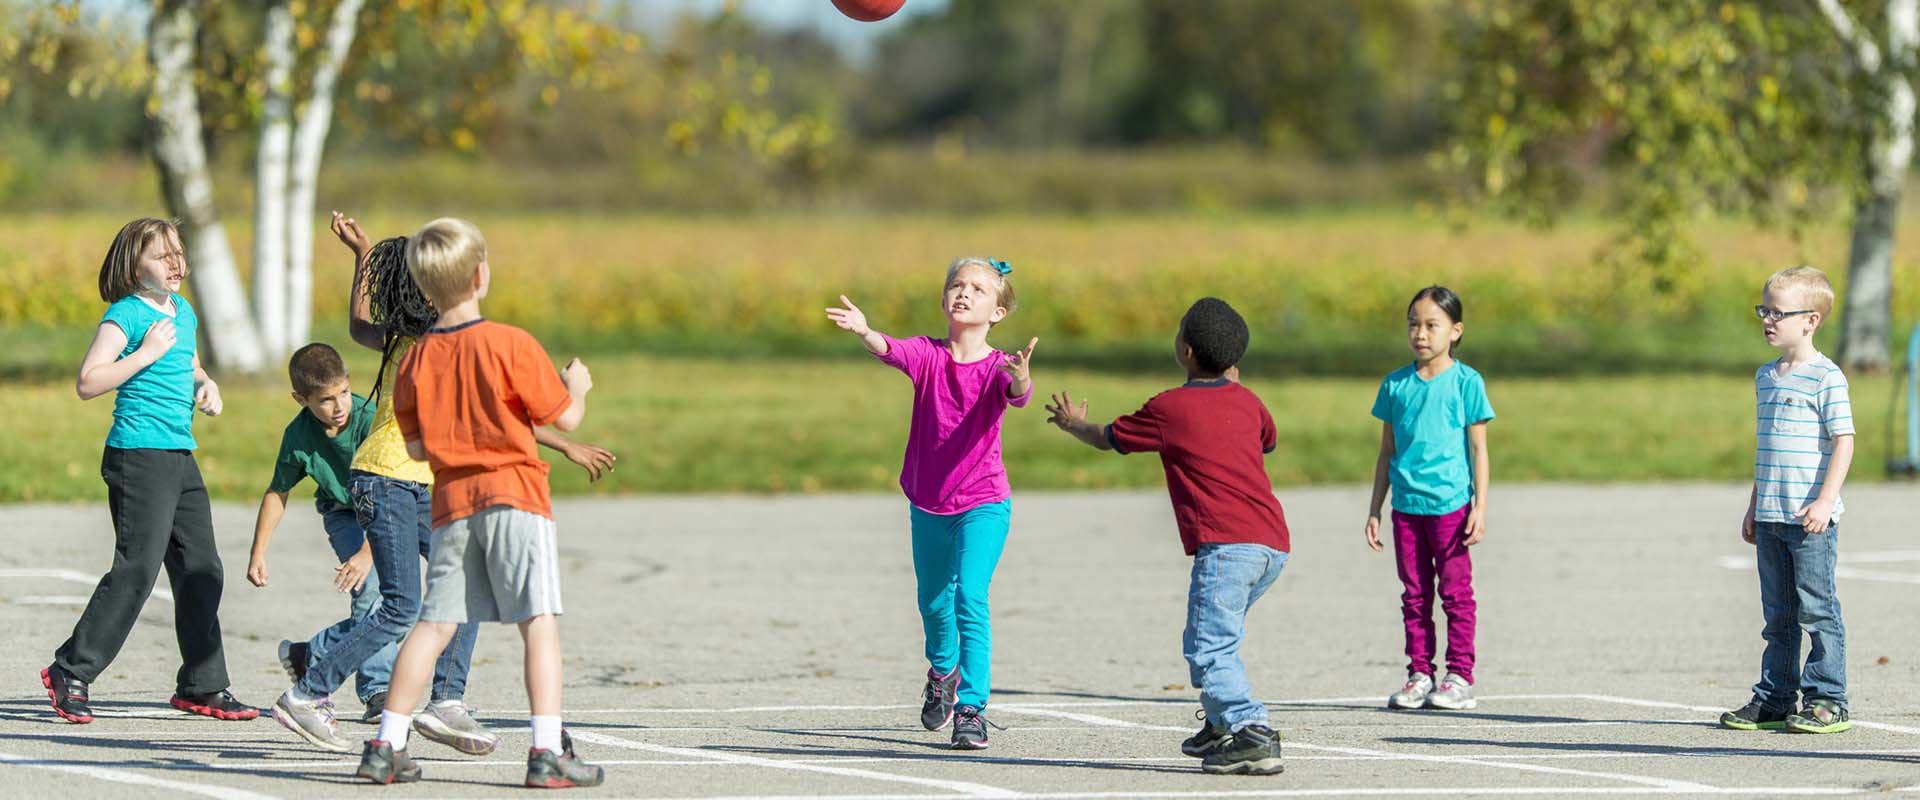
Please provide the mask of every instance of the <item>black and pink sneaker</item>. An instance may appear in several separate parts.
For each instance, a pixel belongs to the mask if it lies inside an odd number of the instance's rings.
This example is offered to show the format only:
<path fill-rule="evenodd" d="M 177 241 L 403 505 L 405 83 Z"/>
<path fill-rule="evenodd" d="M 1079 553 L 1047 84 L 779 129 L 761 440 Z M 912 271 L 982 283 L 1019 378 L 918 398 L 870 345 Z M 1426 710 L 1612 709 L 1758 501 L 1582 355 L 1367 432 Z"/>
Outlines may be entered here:
<path fill-rule="evenodd" d="M 169 702 L 176 709 L 190 713 L 227 721 L 241 721 L 257 719 L 261 710 L 239 702 L 229 691 L 223 690 L 215 693 L 204 695 L 187 695 L 175 694 Z"/>
<path fill-rule="evenodd" d="M 930 668 L 927 674 L 921 718 L 925 730 L 934 731 L 944 728 L 953 719 L 956 700 L 957 685 L 959 680 L 958 665 L 944 676 L 937 675 Z"/>
<path fill-rule="evenodd" d="M 55 665 L 51 665 L 41 671 L 40 676 L 49 696 L 53 710 L 62 718 L 76 724 L 90 723 L 94 718 L 88 703 L 88 685 Z"/>

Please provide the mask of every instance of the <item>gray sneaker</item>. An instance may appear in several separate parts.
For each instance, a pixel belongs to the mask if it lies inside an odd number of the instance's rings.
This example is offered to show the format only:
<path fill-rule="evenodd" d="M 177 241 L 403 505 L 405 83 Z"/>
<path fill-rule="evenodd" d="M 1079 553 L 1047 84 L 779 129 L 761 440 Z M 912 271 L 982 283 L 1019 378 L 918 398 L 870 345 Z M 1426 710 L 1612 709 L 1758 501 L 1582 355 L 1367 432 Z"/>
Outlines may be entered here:
<path fill-rule="evenodd" d="M 474 720 L 461 700 L 442 703 L 430 703 L 427 708 L 413 718 L 413 730 L 428 739 L 453 748 L 469 755 L 486 755 L 497 747 L 499 737 Z"/>
<path fill-rule="evenodd" d="M 1388 707 L 1396 709 L 1416 709 L 1423 708 L 1434 689 L 1434 682 L 1430 675 L 1423 673 L 1413 673 L 1402 688 L 1388 697 Z"/>
<path fill-rule="evenodd" d="M 316 702 L 305 702 L 294 699 L 289 691 L 281 695 L 273 704 L 272 715 L 281 725 L 316 747 L 333 752 L 350 753 L 354 747 L 349 742 L 338 736 L 335 730 L 333 717 L 327 708 Z"/>
<path fill-rule="evenodd" d="M 377 724 L 381 719 L 387 697 L 387 692 L 379 692 L 365 702 L 362 715 L 358 720 L 363 723 Z"/>
<path fill-rule="evenodd" d="M 1440 687 L 1427 696 L 1426 702 L 1429 707 L 1451 710 L 1465 710 L 1477 708 L 1477 701 L 1474 697 L 1472 685 L 1463 678 L 1450 674 L 1441 683 Z"/>

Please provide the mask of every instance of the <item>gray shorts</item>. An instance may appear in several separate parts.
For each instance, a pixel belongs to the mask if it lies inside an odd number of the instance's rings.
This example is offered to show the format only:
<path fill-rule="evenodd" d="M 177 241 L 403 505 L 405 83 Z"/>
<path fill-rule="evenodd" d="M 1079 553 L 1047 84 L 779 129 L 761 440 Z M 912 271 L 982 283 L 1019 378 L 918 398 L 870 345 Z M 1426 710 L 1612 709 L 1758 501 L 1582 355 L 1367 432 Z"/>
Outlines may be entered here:
<path fill-rule="evenodd" d="M 544 614 L 562 614 L 555 525 L 551 519 L 509 506 L 493 506 L 434 529 L 421 620 L 458 623 L 492 621 L 519 623 Z"/>

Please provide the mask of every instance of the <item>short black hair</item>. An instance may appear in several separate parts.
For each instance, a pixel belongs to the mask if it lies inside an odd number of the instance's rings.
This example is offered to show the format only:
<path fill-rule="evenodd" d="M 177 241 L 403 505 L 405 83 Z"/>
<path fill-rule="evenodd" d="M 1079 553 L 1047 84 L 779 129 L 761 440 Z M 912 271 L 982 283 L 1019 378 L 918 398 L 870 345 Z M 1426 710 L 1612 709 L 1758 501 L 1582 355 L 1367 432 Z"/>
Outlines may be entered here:
<path fill-rule="evenodd" d="M 348 373 L 340 354 L 332 347 L 323 343 L 312 343 L 302 347 L 291 356 L 289 363 L 289 376 L 294 394 L 305 397 L 334 383 L 347 378 Z"/>
<path fill-rule="evenodd" d="M 1250 337 L 1248 328 L 1243 318 L 1225 301 L 1212 297 L 1205 297 L 1197 301 L 1190 307 L 1181 321 L 1180 337 L 1192 349 L 1196 366 L 1207 373 L 1220 374 L 1237 364 L 1246 353 Z"/>

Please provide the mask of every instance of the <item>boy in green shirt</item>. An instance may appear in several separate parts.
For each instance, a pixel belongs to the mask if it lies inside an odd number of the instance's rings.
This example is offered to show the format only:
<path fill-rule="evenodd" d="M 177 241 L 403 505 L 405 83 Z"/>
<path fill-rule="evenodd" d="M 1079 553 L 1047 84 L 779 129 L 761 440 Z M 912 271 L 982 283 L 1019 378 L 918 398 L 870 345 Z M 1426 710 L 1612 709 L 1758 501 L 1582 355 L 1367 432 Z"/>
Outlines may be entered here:
<path fill-rule="evenodd" d="M 303 642 L 281 641 L 279 653 L 282 666 L 296 682 L 307 665 L 356 622 L 372 614 L 380 600 L 371 552 L 351 504 L 347 483 L 353 455 L 372 427 L 376 409 L 367 399 L 351 392 L 347 371 L 339 353 L 327 344 L 313 343 L 295 351 L 288 364 L 293 397 L 303 408 L 285 428 L 273 477 L 259 508 L 247 576 L 252 585 L 263 588 L 268 582 L 266 555 L 270 540 L 284 514 L 290 490 L 307 477 L 315 482 L 315 505 L 339 563 L 334 576 L 335 588 L 352 596 L 348 617 Z M 381 650 L 360 664 L 356 677 L 356 694 L 369 708 L 383 705 L 397 644 Z"/>

